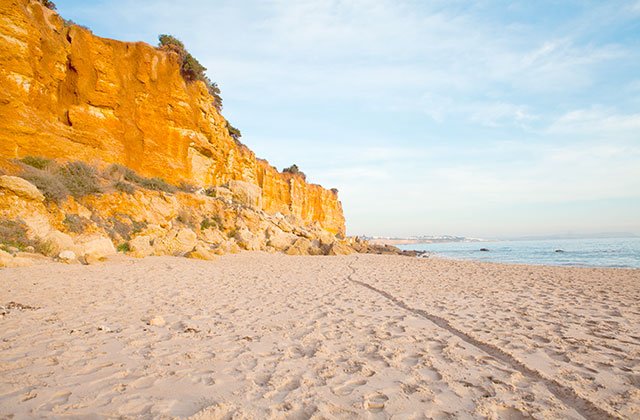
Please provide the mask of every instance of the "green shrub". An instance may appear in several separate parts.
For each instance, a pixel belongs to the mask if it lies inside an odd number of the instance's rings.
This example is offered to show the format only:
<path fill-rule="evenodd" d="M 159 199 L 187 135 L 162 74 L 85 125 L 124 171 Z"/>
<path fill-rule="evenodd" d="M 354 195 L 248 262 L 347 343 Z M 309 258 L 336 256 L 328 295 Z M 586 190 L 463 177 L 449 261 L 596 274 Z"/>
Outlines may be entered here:
<path fill-rule="evenodd" d="M 32 167 L 28 167 L 19 176 L 35 185 L 44 196 L 47 201 L 60 203 L 66 199 L 70 194 L 68 189 L 57 172 L 49 169 L 45 170 L 36 169 Z"/>
<path fill-rule="evenodd" d="M 43 255 L 51 257 L 55 256 L 57 252 L 57 249 L 53 243 L 49 241 L 34 241 L 34 251 Z"/>
<path fill-rule="evenodd" d="M 303 173 L 305 172 L 300 171 L 297 165 L 295 164 L 294 164 L 289 167 L 285 168 L 284 168 L 282 172 L 285 173 L 289 173 L 294 175 L 298 175 L 302 177 L 302 178 L 306 180 L 306 174 Z"/>
<path fill-rule="evenodd" d="M 125 253 L 130 252 L 130 247 L 129 242 L 123 242 L 117 246 L 117 251 L 120 252 Z"/>
<path fill-rule="evenodd" d="M 130 219 L 125 215 L 118 214 L 117 217 L 111 217 L 107 219 L 107 226 L 106 228 L 107 232 L 112 239 L 118 239 L 118 237 L 124 240 L 130 240 L 133 230 L 133 226 L 125 221 L 120 219 Z"/>
<path fill-rule="evenodd" d="M 76 233 L 78 234 L 84 232 L 87 227 L 89 226 L 90 222 L 89 220 L 76 214 L 66 214 L 63 223 L 69 232 Z"/>
<path fill-rule="evenodd" d="M 119 164 L 111 164 L 105 172 L 105 176 L 109 177 L 117 181 L 125 180 L 134 183 L 139 184 L 144 178 L 131 169 L 123 165 Z"/>
<path fill-rule="evenodd" d="M 158 46 L 162 50 L 176 53 L 180 59 L 181 63 L 180 71 L 183 78 L 188 82 L 200 81 L 204 82 L 210 95 L 214 98 L 214 105 L 219 112 L 222 110 L 222 99 L 220 95 L 220 90 L 216 83 L 211 81 L 205 74 L 206 68 L 194 57 L 187 51 L 184 45 L 180 40 L 173 36 L 164 34 L 158 36 L 159 42 Z"/>
<path fill-rule="evenodd" d="M 136 189 L 133 185 L 128 182 L 120 181 L 119 181 L 114 184 L 114 188 L 118 191 L 131 195 L 133 195 L 134 194 Z"/>
<path fill-rule="evenodd" d="M 53 1 L 49 0 L 39 0 L 40 3 L 44 6 L 52 10 L 56 10 L 56 6 Z"/>
<path fill-rule="evenodd" d="M 166 192 L 169 193 L 175 193 L 177 189 L 175 186 L 169 184 L 161 178 L 153 177 L 155 178 L 143 178 L 139 185 L 147 189 Z"/>
<path fill-rule="evenodd" d="M 242 136 L 241 131 L 229 123 L 227 121 L 227 129 L 229 134 L 234 140 L 239 141 L 239 138 Z"/>
<path fill-rule="evenodd" d="M 176 187 L 157 177 L 151 178 L 145 178 L 129 168 L 119 164 L 112 164 L 106 169 L 106 174 L 113 179 L 118 179 L 116 183 L 115 188 L 127 193 L 128 187 L 121 185 L 122 190 L 118 188 L 118 183 L 122 183 L 122 179 L 131 183 L 139 185 L 141 187 L 152 190 L 174 193 L 178 190 Z"/>
<path fill-rule="evenodd" d="M 73 197 L 78 198 L 92 194 L 101 193 L 102 189 L 95 169 L 92 167 L 80 161 L 68 163 L 59 169 L 62 183 L 66 186 Z"/>
<path fill-rule="evenodd" d="M 38 169 L 43 170 L 53 165 L 55 163 L 51 160 L 43 157 L 33 156 L 27 156 L 19 160 L 24 164 L 32 167 Z"/>
<path fill-rule="evenodd" d="M 132 220 L 132 230 L 131 234 L 134 235 L 142 231 L 147 228 L 148 224 L 147 222 L 143 221 L 138 221 Z"/>
<path fill-rule="evenodd" d="M 48 241 L 43 241 L 36 239 L 32 240 L 27 236 L 28 229 L 27 225 L 21 220 L 0 219 L 0 243 L 8 247 L 14 247 L 23 252 L 27 247 L 33 247 L 34 251 L 44 255 L 51 256 L 55 253 L 55 249 L 52 243 Z"/>
<path fill-rule="evenodd" d="M 282 172 L 296 174 L 300 173 L 300 171 L 297 165 L 295 164 L 294 164 L 289 167 L 285 168 L 284 168 Z"/>
<path fill-rule="evenodd" d="M 34 243 L 27 237 L 27 226 L 23 221 L 19 220 L 0 219 L 0 243 L 12 247 L 18 248 L 19 250 L 23 250 L 29 246 L 34 246 Z"/>
<path fill-rule="evenodd" d="M 196 216 L 188 211 L 184 210 L 180 211 L 175 220 L 191 228 L 195 228 L 197 225 L 197 220 Z"/>
<path fill-rule="evenodd" d="M 183 181 L 179 184 L 178 188 L 180 191 L 193 194 L 194 193 L 199 189 L 198 187 L 192 184 Z"/>
<path fill-rule="evenodd" d="M 208 218 L 204 218 L 201 222 L 200 226 L 201 230 L 205 230 L 211 228 L 219 228 L 221 225 L 219 218 L 220 217 L 216 215 L 217 217 L 217 221 L 215 217 L 212 219 Z"/>

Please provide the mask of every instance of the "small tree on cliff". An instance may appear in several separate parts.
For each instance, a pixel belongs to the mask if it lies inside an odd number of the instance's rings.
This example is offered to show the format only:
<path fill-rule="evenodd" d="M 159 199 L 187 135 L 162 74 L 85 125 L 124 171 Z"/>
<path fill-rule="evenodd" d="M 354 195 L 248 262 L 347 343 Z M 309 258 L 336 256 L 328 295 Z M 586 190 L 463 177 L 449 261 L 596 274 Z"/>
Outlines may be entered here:
<path fill-rule="evenodd" d="M 188 82 L 200 81 L 204 82 L 210 94 L 214 99 L 214 107 L 220 112 L 222 108 L 222 99 L 220 95 L 220 90 L 217 84 L 209 79 L 205 74 L 206 68 L 193 56 L 187 51 L 183 43 L 173 35 L 161 34 L 159 37 L 159 43 L 158 45 L 161 50 L 172 52 L 178 55 L 182 64 L 180 68 L 182 77 Z"/>
<path fill-rule="evenodd" d="M 44 6 L 52 10 L 56 10 L 56 6 L 53 1 L 49 0 L 39 0 L 40 3 Z"/>
<path fill-rule="evenodd" d="M 299 167 L 295 164 L 294 164 L 289 167 L 283 169 L 282 173 L 288 173 L 301 176 L 302 178 L 306 180 L 306 174 L 303 173 L 305 172 L 300 171 Z"/>
<path fill-rule="evenodd" d="M 234 140 L 239 141 L 240 137 L 242 136 L 241 131 L 229 123 L 227 121 L 227 129 L 229 134 Z"/>

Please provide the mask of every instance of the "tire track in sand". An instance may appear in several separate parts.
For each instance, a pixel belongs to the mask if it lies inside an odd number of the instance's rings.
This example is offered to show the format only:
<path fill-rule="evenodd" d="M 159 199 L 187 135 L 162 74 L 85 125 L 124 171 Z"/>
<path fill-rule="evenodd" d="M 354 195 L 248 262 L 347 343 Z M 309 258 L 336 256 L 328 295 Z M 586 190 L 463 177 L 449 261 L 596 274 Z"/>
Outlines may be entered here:
<path fill-rule="evenodd" d="M 587 419 L 600 420 L 621 418 L 599 407 L 589 400 L 580 396 L 573 390 L 531 368 L 500 348 L 480 340 L 456 328 L 446 319 L 421 309 L 411 307 L 400 299 L 383 290 L 377 288 L 365 282 L 353 279 L 356 272 L 354 265 L 358 260 L 356 256 L 356 260 L 347 265 L 351 272 L 347 277 L 349 281 L 372 291 L 383 297 L 398 307 L 425 319 L 492 357 L 504 363 L 515 370 L 537 382 L 542 383 L 555 397 Z"/>

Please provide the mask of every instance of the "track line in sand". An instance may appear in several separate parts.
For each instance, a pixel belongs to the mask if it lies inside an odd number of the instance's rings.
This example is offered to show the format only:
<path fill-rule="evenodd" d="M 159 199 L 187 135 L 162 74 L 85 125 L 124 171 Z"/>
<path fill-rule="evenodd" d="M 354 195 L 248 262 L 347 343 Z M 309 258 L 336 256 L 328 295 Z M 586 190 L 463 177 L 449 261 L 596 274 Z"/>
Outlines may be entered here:
<path fill-rule="evenodd" d="M 353 279 L 355 273 L 354 262 L 348 265 L 352 272 L 346 278 L 351 282 L 366 288 L 385 298 L 396 306 L 427 320 L 494 358 L 506 364 L 513 369 L 537 382 L 542 383 L 555 397 L 587 419 L 601 420 L 621 418 L 602 409 L 589 400 L 580 396 L 573 390 L 561 384 L 554 379 L 545 377 L 539 372 L 529 367 L 505 351 L 493 345 L 479 340 L 456 328 L 446 319 L 421 309 L 411 307 L 402 300 L 383 290 L 377 288 L 365 282 Z"/>

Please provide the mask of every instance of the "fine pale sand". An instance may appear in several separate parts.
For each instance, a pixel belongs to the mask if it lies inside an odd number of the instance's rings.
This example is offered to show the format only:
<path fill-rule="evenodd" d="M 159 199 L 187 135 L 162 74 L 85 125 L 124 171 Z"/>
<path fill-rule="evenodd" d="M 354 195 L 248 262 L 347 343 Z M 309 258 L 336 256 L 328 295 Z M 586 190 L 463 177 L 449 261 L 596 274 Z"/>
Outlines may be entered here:
<path fill-rule="evenodd" d="M 70 266 L 59 264 L 0 270 L 0 417 L 84 417 L 305 418 L 564 418 L 640 418 L 640 270 L 537 267 L 370 255 L 335 257 L 294 257 L 244 252 L 207 262 L 176 258 L 121 259 L 94 266 Z"/>

